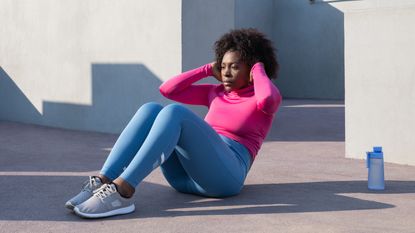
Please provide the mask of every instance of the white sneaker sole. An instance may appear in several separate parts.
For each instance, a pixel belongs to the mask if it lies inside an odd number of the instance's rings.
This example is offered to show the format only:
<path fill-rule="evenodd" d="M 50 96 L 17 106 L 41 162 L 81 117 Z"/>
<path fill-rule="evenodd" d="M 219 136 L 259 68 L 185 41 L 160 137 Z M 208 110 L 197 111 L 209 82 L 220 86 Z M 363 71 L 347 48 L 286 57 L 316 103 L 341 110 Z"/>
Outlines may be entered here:
<path fill-rule="evenodd" d="M 118 215 L 127 214 L 132 212 L 135 210 L 135 206 L 134 204 L 130 204 L 132 205 L 126 207 L 117 209 L 102 213 L 95 213 L 97 214 L 91 213 L 84 213 L 80 211 L 79 210 L 76 206 L 74 209 L 74 212 L 78 215 L 85 218 L 100 218 L 113 216 Z"/>

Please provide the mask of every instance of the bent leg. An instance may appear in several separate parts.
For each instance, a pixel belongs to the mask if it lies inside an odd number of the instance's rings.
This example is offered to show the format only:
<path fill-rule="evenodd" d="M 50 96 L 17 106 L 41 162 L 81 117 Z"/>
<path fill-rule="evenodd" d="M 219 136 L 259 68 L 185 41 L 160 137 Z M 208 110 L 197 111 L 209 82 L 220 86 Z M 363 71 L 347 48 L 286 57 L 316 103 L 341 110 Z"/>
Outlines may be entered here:
<path fill-rule="evenodd" d="M 127 167 L 141 146 L 145 139 L 152 126 L 155 119 L 162 108 L 162 106 L 156 103 L 147 103 L 142 105 L 127 125 L 120 135 L 106 160 L 100 173 L 105 176 L 113 180 L 117 178 L 123 171 L 124 168 Z"/>
<path fill-rule="evenodd" d="M 120 176 L 134 187 L 146 177 L 152 170 L 166 161 L 176 161 L 174 159 L 170 160 L 171 155 L 177 156 L 183 169 L 177 167 L 176 172 L 181 173 L 181 177 L 185 177 L 185 172 L 193 182 L 200 188 L 197 193 L 208 196 L 227 196 L 237 194 L 242 187 L 247 171 L 246 167 L 243 162 L 235 153 L 207 123 L 189 110 L 181 105 L 173 104 L 162 109 L 158 115 L 147 137 L 139 150 L 127 168 Z M 176 149 L 178 153 L 172 153 Z M 164 169 L 168 166 L 168 162 Z"/>

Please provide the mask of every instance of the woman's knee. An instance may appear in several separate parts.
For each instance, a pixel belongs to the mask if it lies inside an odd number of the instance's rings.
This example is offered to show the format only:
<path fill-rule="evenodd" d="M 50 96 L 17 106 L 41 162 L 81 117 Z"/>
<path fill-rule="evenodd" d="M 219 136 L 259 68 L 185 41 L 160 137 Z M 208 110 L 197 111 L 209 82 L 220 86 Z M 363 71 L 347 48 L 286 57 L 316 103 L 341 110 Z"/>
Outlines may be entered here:
<path fill-rule="evenodd" d="M 162 110 L 163 106 L 158 103 L 154 102 L 150 102 L 143 104 L 137 111 L 135 114 L 136 115 L 141 115 L 146 113 L 153 114 L 157 114 Z"/>
<path fill-rule="evenodd" d="M 163 108 L 163 111 L 172 111 L 177 112 L 184 111 L 188 111 L 188 109 L 184 106 L 180 104 L 174 103 L 172 104 L 170 104 Z"/>
<path fill-rule="evenodd" d="M 173 104 L 168 105 L 162 109 L 160 113 L 170 116 L 174 116 L 176 117 L 182 114 L 189 113 L 190 109 L 189 111 L 185 106 L 178 104 L 175 103 Z"/>
<path fill-rule="evenodd" d="M 138 109 L 143 109 L 156 110 L 160 111 L 163 107 L 162 105 L 156 102 L 148 102 L 144 104 Z"/>

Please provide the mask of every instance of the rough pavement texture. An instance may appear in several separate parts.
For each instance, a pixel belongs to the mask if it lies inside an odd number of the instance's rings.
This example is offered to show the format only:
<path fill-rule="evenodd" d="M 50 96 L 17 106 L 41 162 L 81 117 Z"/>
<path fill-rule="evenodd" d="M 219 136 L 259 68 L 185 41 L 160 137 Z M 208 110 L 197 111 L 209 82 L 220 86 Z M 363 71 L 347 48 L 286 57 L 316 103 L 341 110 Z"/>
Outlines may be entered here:
<path fill-rule="evenodd" d="M 223 199 L 206 198 L 178 193 L 168 186 L 160 171 L 156 170 L 140 184 L 134 197 L 137 210 L 132 214 L 97 220 L 84 220 L 64 208 L 64 202 L 78 192 L 87 175 L 97 174 L 118 135 L 76 131 L 0 121 L 0 232 L 181 232 L 366 232 L 415 232 L 415 167 L 391 164 L 385 164 L 386 190 L 376 192 L 367 190 L 367 172 L 364 160 L 344 159 L 344 105 L 340 101 L 285 100 L 269 136 L 263 146 L 248 176 L 245 187 L 239 196 Z"/>

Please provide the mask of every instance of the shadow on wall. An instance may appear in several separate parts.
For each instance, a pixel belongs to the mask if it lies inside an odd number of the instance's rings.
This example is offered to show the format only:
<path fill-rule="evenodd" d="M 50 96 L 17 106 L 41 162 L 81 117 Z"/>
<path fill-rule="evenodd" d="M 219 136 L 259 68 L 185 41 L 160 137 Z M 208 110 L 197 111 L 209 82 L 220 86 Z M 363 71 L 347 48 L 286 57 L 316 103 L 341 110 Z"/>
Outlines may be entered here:
<path fill-rule="evenodd" d="M 51 102 L 47 101 L 43 103 L 43 114 L 39 113 L 29 100 L 3 69 L 1 70 L 0 79 L 0 97 L 2 98 L 0 119 L 10 120 L 51 126 L 74 129 L 97 131 L 102 132 L 119 133 L 125 126 L 140 106 L 145 103 L 151 101 L 166 103 L 166 100 L 159 94 L 158 89 L 161 82 L 151 71 L 141 64 L 92 64 L 91 70 L 92 80 L 92 105 L 75 104 Z"/>
<path fill-rule="evenodd" d="M 143 65 L 139 64 L 93 64 L 92 67 L 92 106 L 88 106 L 72 104 L 44 102 L 44 119 L 53 126 L 69 128 L 79 128 L 85 130 L 120 133 L 125 126 L 140 106 L 145 103 L 150 101 L 165 102 L 162 97 L 158 92 L 158 88 L 162 82 L 156 76 Z M 72 116 L 63 118 L 61 116 Z"/>
<path fill-rule="evenodd" d="M 279 77 L 276 81 L 284 97 L 289 98 L 335 99 L 340 100 L 344 99 L 344 14 L 333 6 L 327 1 L 316 1 L 313 5 L 307 0 L 279 0 L 275 2 L 275 13 L 274 38 L 278 52 L 278 57 L 281 67 Z"/>
<path fill-rule="evenodd" d="M 25 122 L 31 122 L 39 124 L 42 119 L 42 114 L 32 105 L 30 101 L 21 90 L 14 82 L 5 71 L 1 66 L 0 69 L 0 120 L 3 119 L 8 120 L 13 119 L 14 121 Z"/>
<path fill-rule="evenodd" d="M 345 109 L 343 101 L 313 100 L 303 100 L 287 99 L 282 102 L 271 129 L 265 141 L 345 141 Z"/>
<path fill-rule="evenodd" d="M 25 95 L 11 79 L 4 70 L 0 69 L 0 119 L 54 126 L 65 128 L 117 133 L 122 130 L 139 107 L 146 102 L 155 101 L 167 104 L 168 100 L 161 96 L 157 90 L 161 82 L 158 78 L 143 65 L 137 64 L 92 64 L 92 106 L 84 105 L 50 102 L 44 102 L 43 115 L 37 111 Z M 266 141 L 344 141 L 344 105 L 342 101 L 304 100 L 284 99 Z"/>

